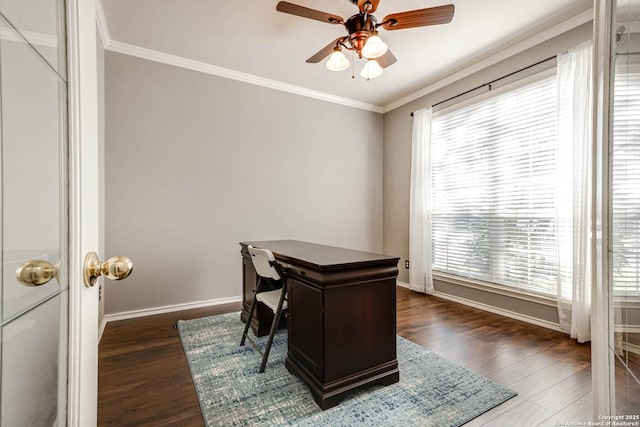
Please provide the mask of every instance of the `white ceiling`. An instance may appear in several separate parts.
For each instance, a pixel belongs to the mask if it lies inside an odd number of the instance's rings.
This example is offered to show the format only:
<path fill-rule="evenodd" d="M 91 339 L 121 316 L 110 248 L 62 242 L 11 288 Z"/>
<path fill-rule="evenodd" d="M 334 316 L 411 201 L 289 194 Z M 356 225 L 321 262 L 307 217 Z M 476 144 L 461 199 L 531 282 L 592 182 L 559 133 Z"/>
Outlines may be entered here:
<path fill-rule="evenodd" d="M 451 24 L 392 31 L 380 30 L 380 34 L 399 61 L 387 68 L 381 77 L 367 82 L 358 75 L 364 61 L 356 59 L 356 79 L 351 79 L 351 69 L 340 72 L 329 72 L 322 63 L 309 65 L 304 61 L 336 38 L 346 33 L 343 25 L 333 25 L 275 11 L 278 0 L 102 0 L 110 42 L 123 43 L 221 67 L 232 73 L 243 73 L 346 99 L 381 107 L 388 106 L 451 74 L 521 42 L 584 12 L 592 7 L 592 0 L 382 0 L 375 15 L 380 21 L 386 14 L 453 3 L 456 8 Z M 347 18 L 358 11 L 349 0 L 289 0 L 294 3 Z"/>

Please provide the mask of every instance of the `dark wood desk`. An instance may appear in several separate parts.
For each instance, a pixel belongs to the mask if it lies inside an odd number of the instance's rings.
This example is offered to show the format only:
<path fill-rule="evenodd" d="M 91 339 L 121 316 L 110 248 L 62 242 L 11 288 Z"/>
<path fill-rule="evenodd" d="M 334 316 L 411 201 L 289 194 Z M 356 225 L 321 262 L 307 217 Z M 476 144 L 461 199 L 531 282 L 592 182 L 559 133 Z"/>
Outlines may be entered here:
<path fill-rule="evenodd" d="M 240 242 L 243 259 L 243 303 L 242 320 L 246 321 L 256 284 L 256 274 L 247 250 L 247 245 L 271 250 L 278 261 L 288 264 L 293 268 L 288 279 L 288 353 L 285 363 L 288 370 L 302 379 L 308 385 L 315 400 L 323 410 L 337 405 L 347 393 L 361 387 L 377 384 L 387 385 L 399 381 L 399 375 L 396 352 L 396 285 L 398 257 L 377 254 L 290 240 Z M 267 331 L 272 318 L 268 316 L 252 324 L 255 332 Z"/>

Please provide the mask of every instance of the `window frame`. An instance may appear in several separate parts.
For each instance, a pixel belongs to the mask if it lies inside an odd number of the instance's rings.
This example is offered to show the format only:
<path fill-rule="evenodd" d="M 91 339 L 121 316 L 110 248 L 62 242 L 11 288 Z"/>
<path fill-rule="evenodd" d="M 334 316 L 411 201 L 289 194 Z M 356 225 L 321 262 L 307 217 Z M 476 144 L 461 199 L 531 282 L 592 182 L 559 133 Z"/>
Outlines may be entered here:
<path fill-rule="evenodd" d="M 432 262 L 432 273 L 434 280 L 443 282 L 448 284 L 457 285 L 532 302 L 553 307 L 557 307 L 557 298 L 555 294 L 521 288 L 469 277 L 433 269 L 433 259 Z M 434 107 L 432 114 L 432 120 L 440 116 L 481 103 L 490 99 L 555 76 L 557 72 L 557 63 L 554 62 L 549 66 L 531 73 L 529 75 L 511 80 L 500 85 L 494 84 L 487 86 L 488 90 L 480 94 L 471 94 L 460 101 L 453 103 L 448 103 L 440 108 Z"/>

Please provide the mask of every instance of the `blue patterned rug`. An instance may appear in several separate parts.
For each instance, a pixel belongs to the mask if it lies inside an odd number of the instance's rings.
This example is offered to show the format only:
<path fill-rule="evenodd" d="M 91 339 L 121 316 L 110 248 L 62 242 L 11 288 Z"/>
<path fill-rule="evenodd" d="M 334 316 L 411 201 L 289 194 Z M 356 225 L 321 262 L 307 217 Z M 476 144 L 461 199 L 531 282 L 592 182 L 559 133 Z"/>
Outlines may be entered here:
<path fill-rule="evenodd" d="M 482 376 L 447 361 L 443 358 L 401 337 L 397 337 L 397 349 L 400 374 L 400 382 L 387 386 L 374 386 L 351 394 L 337 406 L 324 411 L 319 409 L 305 384 L 286 370 L 284 364 L 287 348 L 287 335 L 285 330 L 280 330 L 274 339 L 269 360 L 265 373 L 259 374 L 260 356 L 250 344 L 240 347 L 239 343 L 244 326 L 238 312 L 192 320 L 178 322 L 178 329 L 188 361 L 204 419 L 207 426 L 374 426 L 459 426 L 513 397 L 516 393 Z M 257 340 L 263 346 L 266 337 Z"/>

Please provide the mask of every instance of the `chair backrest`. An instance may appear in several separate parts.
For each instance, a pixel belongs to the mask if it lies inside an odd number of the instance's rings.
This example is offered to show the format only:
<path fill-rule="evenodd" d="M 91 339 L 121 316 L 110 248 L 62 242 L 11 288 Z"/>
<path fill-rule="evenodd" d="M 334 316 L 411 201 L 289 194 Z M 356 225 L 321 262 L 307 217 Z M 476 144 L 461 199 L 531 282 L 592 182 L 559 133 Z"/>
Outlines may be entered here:
<path fill-rule="evenodd" d="M 251 256 L 254 267 L 258 275 L 265 278 L 271 278 L 275 280 L 281 280 L 280 276 L 273 265 L 276 261 L 272 252 L 268 250 L 255 248 L 250 245 L 246 248 Z"/>

